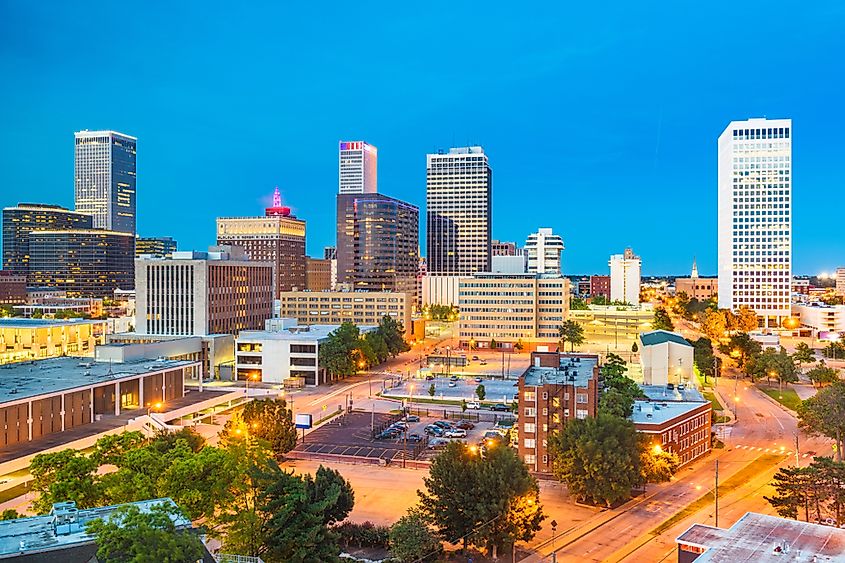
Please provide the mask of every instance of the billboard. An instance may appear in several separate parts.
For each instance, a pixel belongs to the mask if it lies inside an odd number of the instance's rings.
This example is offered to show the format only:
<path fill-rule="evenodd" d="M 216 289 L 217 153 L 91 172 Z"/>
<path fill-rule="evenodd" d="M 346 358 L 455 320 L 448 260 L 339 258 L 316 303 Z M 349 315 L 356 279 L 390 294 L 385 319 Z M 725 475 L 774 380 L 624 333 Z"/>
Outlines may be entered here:
<path fill-rule="evenodd" d="M 310 429 L 312 426 L 312 414 L 297 414 L 295 417 L 295 428 L 300 429 Z"/>

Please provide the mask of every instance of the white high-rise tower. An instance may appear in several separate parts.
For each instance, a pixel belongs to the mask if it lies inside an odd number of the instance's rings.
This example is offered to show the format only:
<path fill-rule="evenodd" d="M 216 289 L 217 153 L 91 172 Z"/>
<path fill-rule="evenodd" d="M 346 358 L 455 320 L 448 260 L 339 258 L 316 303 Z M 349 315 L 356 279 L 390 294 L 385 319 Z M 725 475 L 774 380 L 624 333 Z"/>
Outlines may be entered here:
<path fill-rule="evenodd" d="M 790 119 L 756 119 L 731 122 L 718 139 L 718 307 L 735 310 L 745 306 L 756 312 L 763 327 L 776 328 L 790 315 L 791 264 L 792 170 L 791 152 L 792 124 Z"/>
<path fill-rule="evenodd" d="M 339 194 L 347 194 L 377 193 L 377 148 L 363 141 L 340 141 L 339 146 Z"/>
<path fill-rule="evenodd" d="M 610 274 L 610 297 L 612 301 L 624 302 L 633 305 L 639 305 L 639 299 L 641 279 L 641 258 L 633 253 L 632 248 L 626 248 L 623 254 L 611 255 L 609 260 Z"/>
<path fill-rule="evenodd" d="M 136 234 L 136 138 L 113 131 L 87 131 L 75 132 L 75 205 L 76 211 L 92 215 L 94 228 L 110 230 L 132 234 Z"/>
<path fill-rule="evenodd" d="M 525 245 L 525 249 L 527 253 L 527 272 L 531 273 L 548 274 L 561 274 L 561 254 L 564 249 L 564 243 L 561 236 L 552 233 L 552 229 L 548 228 L 540 228 L 537 233 L 530 234 Z"/>

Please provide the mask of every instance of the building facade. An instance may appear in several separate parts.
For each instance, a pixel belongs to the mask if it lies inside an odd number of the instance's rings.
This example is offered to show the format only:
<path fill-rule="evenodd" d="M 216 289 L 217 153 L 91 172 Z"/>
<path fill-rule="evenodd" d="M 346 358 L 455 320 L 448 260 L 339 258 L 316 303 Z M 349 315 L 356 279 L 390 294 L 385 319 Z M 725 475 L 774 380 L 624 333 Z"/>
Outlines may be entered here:
<path fill-rule="evenodd" d="M 712 407 L 710 401 L 671 401 L 637 400 L 634 404 L 633 413 L 631 418 L 637 431 L 648 436 L 653 447 L 677 454 L 681 467 L 711 452 L 711 429 Z"/>
<path fill-rule="evenodd" d="M 59 320 L 37 319 L 5 318 L 0 320 L 0 364 L 19 362 L 63 356 L 93 356 L 95 345 L 104 343 L 107 321 L 78 319 Z"/>
<path fill-rule="evenodd" d="M 609 300 L 610 296 L 610 276 L 606 275 L 592 275 L 590 278 L 590 288 L 589 292 L 591 297 L 602 296 Z"/>
<path fill-rule="evenodd" d="M 184 335 L 235 334 L 244 329 L 259 329 L 264 326 L 264 321 L 272 316 L 274 295 L 272 264 L 248 259 L 240 247 L 210 247 L 209 252 L 175 252 L 171 259 L 141 258 L 136 260 L 136 331 L 141 334 L 166 335 Z"/>
<path fill-rule="evenodd" d="M 799 318 L 801 327 L 810 330 L 813 337 L 823 339 L 838 338 L 841 333 L 845 333 L 845 305 L 829 305 L 818 302 L 803 304 L 792 304 L 792 312 Z"/>
<path fill-rule="evenodd" d="M 694 382 L 693 363 L 693 347 L 682 335 L 664 330 L 656 330 L 639 334 L 639 351 L 644 383 L 645 385 L 690 384 Z"/>
<path fill-rule="evenodd" d="M 143 255 L 149 255 L 154 257 L 165 258 L 171 257 L 173 252 L 177 251 L 177 242 L 170 237 L 136 237 L 135 247 L 136 257 L 140 257 Z"/>
<path fill-rule="evenodd" d="M 617 346 L 620 341 L 635 341 L 639 333 L 652 329 L 654 310 L 650 305 L 646 304 L 638 306 L 604 306 L 590 304 L 586 310 L 571 309 L 568 314 L 569 318 L 579 323 L 584 329 L 584 335 L 588 340 L 595 339 L 605 340 Z M 630 348 L 630 344 L 626 344 L 626 348 Z"/>
<path fill-rule="evenodd" d="M 552 229 L 548 228 L 540 228 L 537 233 L 532 233 L 528 238 L 525 245 L 525 251 L 527 254 L 527 272 L 531 273 L 560 275 L 562 273 L 561 266 L 561 255 L 564 248 L 564 243 L 562 237 L 552 233 Z"/>
<path fill-rule="evenodd" d="M 376 193 L 338 194 L 337 199 L 337 284 L 351 284 L 354 290 L 379 291 L 398 291 L 415 294 L 419 260 L 419 211 L 417 207 L 397 199 Z"/>
<path fill-rule="evenodd" d="M 845 267 L 840 267 L 836 269 L 835 280 L 835 289 L 836 295 L 841 296 L 845 296 Z"/>
<path fill-rule="evenodd" d="M 550 435 L 561 430 L 571 420 L 596 416 L 599 397 L 599 356 L 587 354 L 567 354 L 555 352 L 534 352 L 531 356 L 531 366 L 520 377 L 518 383 L 519 398 L 518 435 L 518 455 L 534 473 L 553 474 L 553 460 L 548 447 Z"/>
<path fill-rule="evenodd" d="M 331 290 L 333 286 L 332 281 L 332 260 L 306 257 L 306 280 L 305 289 L 312 291 L 322 291 Z"/>
<path fill-rule="evenodd" d="M 240 246 L 251 260 L 273 264 L 276 295 L 284 291 L 289 291 L 295 288 L 302 289 L 306 288 L 306 261 L 305 248 L 306 222 L 290 214 L 290 208 L 282 206 L 279 191 L 275 189 L 273 207 L 267 208 L 263 217 L 226 217 L 217 219 L 217 244 Z"/>
<path fill-rule="evenodd" d="M 532 274 L 508 274 L 478 273 L 470 278 L 459 278 L 458 305 L 460 311 L 459 338 L 462 346 L 469 346 L 473 348 L 489 348 L 493 340 L 502 350 L 512 350 L 519 345 L 528 350 L 540 348 L 555 349 L 559 340 L 559 327 L 568 316 L 569 306 L 569 280 L 563 277 Z"/>
<path fill-rule="evenodd" d="M 77 211 L 92 215 L 94 228 L 136 234 L 136 168 L 137 138 L 113 131 L 82 131 L 75 133 L 75 207 Z"/>
<path fill-rule="evenodd" d="M 790 286 L 792 278 L 792 149 L 792 124 L 790 119 L 752 119 L 731 122 L 720 136 L 718 142 L 718 306 L 735 311 L 744 306 L 754 310 L 764 328 L 778 328 L 790 315 Z"/>
<path fill-rule="evenodd" d="M 0 305 L 15 305 L 27 302 L 26 274 L 7 270 L 0 270 Z"/>
<path fill-rule="evenodd" d="M 525 255 L 495 255 L 491 257 L 491 273 L 496 273 L 519 274 L 527 272 L 526 259 Z"/>
<path fill-rule="evenodd" d="M 68 297 L 111 297 L 116 289 L 134 289 L 134 234 L 123 232 L 91 229 L 79 230 L 33 231 L 30 235 L 29 247 L 30 253 L 28 281 L 33 285 L 43 287 L 53 287 L 65 291 Z"/>
<path fill-rule="evenodd" d="M 492 171 L 482 147 L 449 148 L 448 153 L 427 154 L 427 234 L 426 255 L 429 273 L 435 275 L 464 275 L 491 270 Z"/>
<path fill-rule="evenodd" d="M 522 255 L 524 250 L 517 246 L 515 242 L 501 241 L 494 239 L 491 243 L 491 256 L 509 256 Z"/>
<path fill-rule="evenodd" d="M 402 323 L 406 336 L 412 332 L 411 314 L 413 303 L 412 294 L 399 292 L 327 291 L 320 292 L 300 291 L 282 292 L 280 299 L 280 317 L 292 318 L 302 325 L 339 325 L 345 322 L 351 322 L 359 326 L 370 325 L 378 325 L 384 316 L 389 316 Z"/>
<path fill-rule="evenodd" d="M 377 148 L 363 141 L 339 141 L 339 194 L 361 194 L 377 192 Z"/>
<path fill-rule="evenodd" d="M 2 218 L 2 234 L 3 270 L 27 274 L 29 270 L 30 250 L 30 237 L 32 232 L 46 230 L 92 229 L 93 225 L 93 216 L 75 211 L 71 211 L 60 206 L 30 203 L 20 203 L 16 206 L 4 208 Z"/>
<path fill-rule="evenodd" d="M 639 301 L 641 278 L 641 259 L 633 253 L 632 248 L 626 248 L 623 254 L 611 255 L 609 262 L 610 272 L 610 301 L 617 301 L 637 306 Z"/>

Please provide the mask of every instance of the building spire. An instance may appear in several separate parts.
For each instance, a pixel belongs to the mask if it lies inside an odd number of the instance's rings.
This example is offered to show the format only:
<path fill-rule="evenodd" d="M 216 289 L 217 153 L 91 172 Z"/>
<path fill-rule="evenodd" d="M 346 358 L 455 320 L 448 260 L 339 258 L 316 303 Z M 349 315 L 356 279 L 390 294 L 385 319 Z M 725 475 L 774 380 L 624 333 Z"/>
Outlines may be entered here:
<path fill-rule="evenodd" d="M 691 274 L 691 278 L 698 278 L 698 271 L 697 267 L 696 258 L 694 257 L 693 261 Z"/>
<path fill-rule="evenodd" d="M 281 199 L 280 192 L 278 186 L 276 186 L 275 189 L 273 196 L 273 208 L 280 208 L 281 206 Z"/>

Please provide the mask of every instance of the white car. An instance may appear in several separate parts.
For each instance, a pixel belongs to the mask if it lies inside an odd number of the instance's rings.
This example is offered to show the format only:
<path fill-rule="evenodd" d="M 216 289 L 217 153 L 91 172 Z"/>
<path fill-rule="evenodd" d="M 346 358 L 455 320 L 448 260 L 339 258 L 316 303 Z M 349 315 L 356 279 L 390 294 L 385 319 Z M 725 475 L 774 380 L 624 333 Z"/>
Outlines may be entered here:
<path fill-rule="evenodd" d="M 448 438 L 466 438 L 467 434 L 466 430 L 458 428 L 453 428 L 445 431 L 444 436 Z"/>
<path fill-rule="evenodd" d="M 481 408 L 480 403 L 476 401 L 468 401 L 466 404 L 467 409 L 472 409 L 477 410 Z"/>

